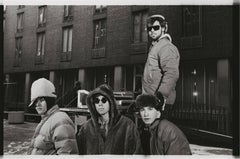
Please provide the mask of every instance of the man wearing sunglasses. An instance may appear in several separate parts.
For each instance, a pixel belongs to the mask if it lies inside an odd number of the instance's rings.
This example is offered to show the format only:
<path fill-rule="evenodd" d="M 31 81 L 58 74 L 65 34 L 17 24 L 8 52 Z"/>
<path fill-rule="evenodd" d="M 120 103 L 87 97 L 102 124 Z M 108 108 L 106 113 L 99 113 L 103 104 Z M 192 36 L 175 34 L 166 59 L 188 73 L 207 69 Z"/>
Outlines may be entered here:
<path fill-rule="evenodd" d="M 166 100 L 166 104 L 165 109 L 163 115 L 169 119 L 171 114 L 172 106 L 174 104 L 176 96 L 175 86 L 179 76 L 179 64 L 180 56 L 178 50 L 176 46 L 172 44 L 171 36 L 167 33 L 168 27 L 167 22 L 162 15 L 153 15 L 147 18 L 147 31 L 152 43 L 150 47 L 147 60 L 145 65 L 142 83 L 142 94 L 156 94 L 159 92 L 161 92 Z"/>
<path fill-rule="evenodd" d="M 132 120 L 120 114 L 117 109 L 117 106 L 112 89 L 107 85 L 103 84 L 88 94 L 86 101 L 91 115 L 91 119 L 89 119 L 86 123 L 82 125 L 77 136 L 77 141 L 79 150 L 79 154 L 83 155 L 84 154 L 137 154 L 141 152 L 140 136 L 135 125 Z"/>

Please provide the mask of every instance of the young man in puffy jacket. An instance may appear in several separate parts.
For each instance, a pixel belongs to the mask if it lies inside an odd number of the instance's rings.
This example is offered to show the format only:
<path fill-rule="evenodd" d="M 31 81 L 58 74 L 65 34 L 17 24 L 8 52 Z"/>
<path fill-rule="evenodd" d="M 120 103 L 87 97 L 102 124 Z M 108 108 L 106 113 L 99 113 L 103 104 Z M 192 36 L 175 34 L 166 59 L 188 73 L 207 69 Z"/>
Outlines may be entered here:
<path fill-rule="evenodd" d="M 41 115 L 42 120 L 41 121 L 36 128 L 29 148 L 27 154 L 32 155 L 43 155 L 78 154 L 78 150 L 77 145 L 75 134 L 74 125 L 72 121 L 65 112 L 60 112 L 58 105 L 55 104 L 56 95 L 55 92 L 55 88 L 53 84 L 48 80 L 44 78 L 41 78 L 35 81 L 34 81 L 31 87 L 31 102 L 29 106 L 34 106 L 39 115 Z"/>
<path fill-rule="evenodd" d="M 79 149 L 79 154 L 87 154 L 91 155 L 96 154 L 127 154 L 129 155 L 134 154 L 138 154 L 142 151 L 141 147 L 140 138 L 137 128 L 132 120 L 120 114 L 117 109 L 117 106 L 112 89 L 107 85 L 103 84 L 88 94 L 86 102 L 90 112 L 91 118 L 85 123 L 81 127 L 77 136 L 78 147 Z"/>
<path fill-rule="evenodd" d="M 164 16 L 160 15 L 153 15 L 147 18 L 147 31 L 152 43 L 150 47 L 147 60 L 145 65 L 142 83 L 142 94 L 154 94 L 160 91 L 166 100 L 165 116 L 169 119 L 171 118 L 171 113 L 172 107 L 175 101 L 176 95 L 175 87 L 177 81 L 179 77 L 179 66 L 180 56 L 177 48 L 172 42 L 171 36 L 167 33 L 168 27 L 167 21 Z"/>
<path fill-rule="evenodd" d="M 143 150 L 145 155 L 191 155 L 191 151 L 189 146 L 189 142 L 181 130 L 175 125 L 169 121 L 161 117 L 162 109 L 164 111 L 165 101 L 161 93 L 158 93 L 157 96 L 144 94 L 140 95 L 136 98 L 135 109 L 139 111 L 141 117 L 145 125 L 141 130 L 141 141 Z"/>

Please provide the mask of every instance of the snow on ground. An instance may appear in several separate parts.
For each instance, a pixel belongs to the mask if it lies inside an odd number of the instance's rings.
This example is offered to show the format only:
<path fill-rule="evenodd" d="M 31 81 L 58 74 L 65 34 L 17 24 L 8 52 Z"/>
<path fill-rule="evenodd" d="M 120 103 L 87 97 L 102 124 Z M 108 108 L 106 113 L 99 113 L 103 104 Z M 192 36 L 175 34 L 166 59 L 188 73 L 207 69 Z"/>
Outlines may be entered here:
<path fill-rule="evenodd" d="M 38 123 L 24 122 L 24 124 L 8 124 L 7 120 L 4 120 L 4 155 L 19 155 L 26 154 L 26 153 L 31 141 L 31 138 Z M 232 149 L 214 147 L 202 146 L 193 144 L 189 144 L 193 155 L 232 155 Z"/>
<path fill-rule="evenodd" d="M 198 145 L 190 144 L 190 147 L 193 155 L 232 155 L 232 149 L 223 148 L 215 147 L 202 146 Z"/>

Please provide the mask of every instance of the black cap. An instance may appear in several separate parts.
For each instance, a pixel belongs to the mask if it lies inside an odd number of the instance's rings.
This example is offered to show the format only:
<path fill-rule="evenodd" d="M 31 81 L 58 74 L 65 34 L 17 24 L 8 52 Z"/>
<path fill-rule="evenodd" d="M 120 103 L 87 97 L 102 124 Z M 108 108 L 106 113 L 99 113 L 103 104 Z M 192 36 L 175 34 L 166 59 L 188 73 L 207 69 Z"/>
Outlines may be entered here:
<path fill-rule="evenodd" d="M 159 111 L 163 111 L 163 107 L 165 102 L 164 103 L 164 98 L 162 94 L 159 92 L 158 91 L 156 95 L 144 94 L 140 94 L 142 95 L 137 96 L 136 101 L 136 107 L 138 110 L 142 108 L 143 107 L 148 107 L 146 106 L 152 107 Z"/>

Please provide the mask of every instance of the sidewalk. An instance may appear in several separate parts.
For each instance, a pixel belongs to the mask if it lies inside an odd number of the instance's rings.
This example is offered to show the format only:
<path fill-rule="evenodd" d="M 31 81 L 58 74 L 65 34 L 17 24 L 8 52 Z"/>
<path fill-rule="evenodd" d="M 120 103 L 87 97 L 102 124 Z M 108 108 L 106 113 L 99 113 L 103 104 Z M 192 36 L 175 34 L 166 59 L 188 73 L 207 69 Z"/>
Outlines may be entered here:
<path fill-rule="evenodd" d="M 22 124 L 8 124 L 8 120 L 4 120 L 4 136 L 3 134 L 4 140 L 4 155 L 26 154 L 29 145 L 31 140 L 31 138 L 38 123 L 25 122 Z M 191 150 L 194 156 L 195 155 L 232 155 L 232 151 L 231 149 L 212 147 L 202 146 L 198 145 L 190 144 Z"/>

